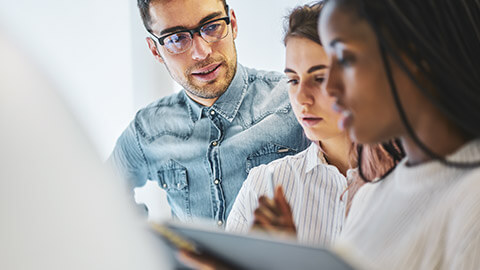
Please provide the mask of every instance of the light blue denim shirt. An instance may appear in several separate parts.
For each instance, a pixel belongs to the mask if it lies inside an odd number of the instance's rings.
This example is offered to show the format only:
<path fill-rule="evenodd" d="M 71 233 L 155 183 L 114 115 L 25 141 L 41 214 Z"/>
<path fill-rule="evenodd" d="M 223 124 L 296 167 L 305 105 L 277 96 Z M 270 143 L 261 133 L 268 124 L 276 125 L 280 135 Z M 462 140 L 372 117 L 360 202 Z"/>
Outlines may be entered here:
<path fill-rule="evenodd" d="M 288 155 L 295 154 L 305 149 L 309 143 L 295 118 L 288 99 L 286 81 L 281 73 L 259 71 L 243 67 L 239 64 L 233 80 L 225 93 L 210 107 L 201 106 L 186 95 L 184 90 L 178 93 L 161 99 L 140 110 L 134 119 L 118 140 L 110 159 L 116 169 L 135 186 L 142 186 L 149 179 L 157 182 L 167 193 L 167 198 L 172 210 L 172 215 L 184 222 L 190 222 L 199 217 L 213 220 L 218 226 L 224 224 L 239 190 L 249 171 L 254 167 Z"/>

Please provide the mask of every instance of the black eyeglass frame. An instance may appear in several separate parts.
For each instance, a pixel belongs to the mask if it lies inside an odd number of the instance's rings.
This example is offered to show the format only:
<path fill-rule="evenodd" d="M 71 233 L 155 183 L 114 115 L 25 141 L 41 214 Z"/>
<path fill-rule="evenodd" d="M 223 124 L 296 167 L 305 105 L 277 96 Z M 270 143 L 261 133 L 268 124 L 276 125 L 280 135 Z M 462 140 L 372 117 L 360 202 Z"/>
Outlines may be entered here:
<path fill-rule="evenodd" d="M 197 33 L 203 38 L 201 34 L 201 29 L 205 26 L 211 23 L 219 21 L 224 20 L 228 26 L 231 22 L 229 11 L 229 7 L 227 5 L 226 8 L 227 16 L 209 21 L 193 29 L 189 29 L 181 30 L 171 33 L 165 35 L 161 37 L 157 37 L 157 36 L 150 32 L 150 34 L 156 38 L 159 44 L 163 46 L 165 45 L 164 40 L 170 36 L 176 34 L 184 32 L 188 32 L 190 35 L 192 40 L 193 38 L 195 33 Z M 209 42 L 205 40 L 204 38 L 205 42 Z"/>

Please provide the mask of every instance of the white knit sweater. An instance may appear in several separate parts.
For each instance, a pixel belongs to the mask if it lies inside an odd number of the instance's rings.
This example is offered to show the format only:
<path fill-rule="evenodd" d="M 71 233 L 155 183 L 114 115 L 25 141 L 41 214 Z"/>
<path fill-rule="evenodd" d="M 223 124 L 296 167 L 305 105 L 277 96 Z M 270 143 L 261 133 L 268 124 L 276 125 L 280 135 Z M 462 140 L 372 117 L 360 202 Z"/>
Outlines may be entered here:
<path fill-rule="evenodd" d="M 338 250 L 367 269 L 480 269 L 480 168 L 470 169 L 459 169 L 447 167 L 436 161 L 410 167 L 406 166 L 406 160 L 402 161 L 390 176 L 379 183 L 366 185 L 358 191 L 337 246 Z M 480 139 L 469 143 L 447 158 L 449 160 L 467 162 L 480 161 Z"/>

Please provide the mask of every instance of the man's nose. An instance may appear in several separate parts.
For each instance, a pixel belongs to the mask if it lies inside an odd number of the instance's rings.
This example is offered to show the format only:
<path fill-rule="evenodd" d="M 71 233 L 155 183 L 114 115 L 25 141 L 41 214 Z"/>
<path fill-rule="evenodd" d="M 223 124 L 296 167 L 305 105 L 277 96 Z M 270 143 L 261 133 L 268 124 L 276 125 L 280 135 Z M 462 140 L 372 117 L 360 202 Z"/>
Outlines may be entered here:
<path fill-rule="evenodd" d="M 212 50 L 209 43 L 204 40 L 199 34 L 194 34 L 192 40 L 192 58 L 195 60 L 203 60 L 207 58 L 211 54 Z"/>

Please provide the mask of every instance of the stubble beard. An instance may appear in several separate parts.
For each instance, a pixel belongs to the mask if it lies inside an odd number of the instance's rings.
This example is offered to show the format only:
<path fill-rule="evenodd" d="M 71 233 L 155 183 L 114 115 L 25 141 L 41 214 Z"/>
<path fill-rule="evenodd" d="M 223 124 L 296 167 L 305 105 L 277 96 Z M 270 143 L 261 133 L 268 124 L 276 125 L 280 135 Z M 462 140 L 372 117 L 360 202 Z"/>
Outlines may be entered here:
<path fill-rule="evenodd" d="M 200 98 L 207 99 L 211 99 L 219 97 L 227 90 L 234 77 L 236 73 L 237 65 L 237 58 L 236 49 L 234 49 L 234 56 L 229 60 L 221 56 L 214 58 L 209 58 L 190 67 L 186 70 L 181 78 L 178 77 L 173 74 L 168 67 L 168 65 L 165 65 L 170 74 L 174 80 L 182 86 L 186 91 L 195 96 Z M 213 63 L 217 63 L 220 62 L 222 66 L 226 67 L 225 75 L 223 77 L 219 77 L 209 82 L 205 85 L 200 85 L 196 84 L 192 74 L 192 70 L 198 69 L 204 67 Z"/>

